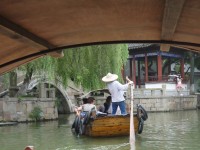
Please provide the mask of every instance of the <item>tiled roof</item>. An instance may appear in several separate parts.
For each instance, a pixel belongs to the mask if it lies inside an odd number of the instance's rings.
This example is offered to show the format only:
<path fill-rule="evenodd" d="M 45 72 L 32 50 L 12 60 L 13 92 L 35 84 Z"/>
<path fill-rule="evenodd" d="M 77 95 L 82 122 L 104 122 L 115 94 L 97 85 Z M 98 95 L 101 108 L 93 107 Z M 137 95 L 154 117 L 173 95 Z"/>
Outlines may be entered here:
<path fill-rule="evenodd" d="M 145 43 L 137 44 L 139 43 L 135 44 L 136 43 L 132 44 L 128 44 L 128 48 L 131 49 L 135 49 L 139 48 L 148 47 L 154 44 Z"/>

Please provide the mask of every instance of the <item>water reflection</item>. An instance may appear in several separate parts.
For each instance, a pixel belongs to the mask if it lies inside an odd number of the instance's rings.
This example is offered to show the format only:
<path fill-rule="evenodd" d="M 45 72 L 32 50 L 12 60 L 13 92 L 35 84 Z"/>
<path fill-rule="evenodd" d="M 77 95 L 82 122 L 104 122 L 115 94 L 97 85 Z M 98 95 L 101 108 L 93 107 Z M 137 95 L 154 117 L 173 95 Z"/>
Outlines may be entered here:
<path fill-rule="evenodd" d="M 154 150 L 163 149 L 185 149 L 189 149 L 196 150 L 200 148 L 199 140 L 200 138 L 200 120 L 199 116 L 200 112 L 198 111 L 179 111 L 181 112 L 161 113 L 151 114 L 150 118 L 146 123 L 145 129 L 142 135 L 142 141 L 145 142 L 144 146 L 141 146 L 142 148 L 143 149 L 151 147 L 151 149 L 156 149 Z"/>
<path fill-rule="evenodd" d="M 69 115 L 59 116 L 59 120 L 53 121 L 40 123 L 36 123 L 20 124 L 16 126 L 12 126 L 0 127 L 0 145 L 2 150 L 23 150 L 26 145 L 34 145 L 36 150 L 130 150 L 129 141 L 129 137 L 125 136 L 121 137 L 103 138 L 94 138 L 83 136 L 78 137 L 74 135 L 71 131 L 71 124 L 73 123 L 74 115 Z M 200 111 L 185 111 L 165 113 L 149 113 L 149 119 L 145 122 L 144 129 L 142 134 L 136 136 L 136 150 L 144 150 L 148 149 L 155 150 L 175 150 L 179 149 L 184 150 L 196 150 L 200 148 L 200 141 L 199 143 L 200 135 Z"/>

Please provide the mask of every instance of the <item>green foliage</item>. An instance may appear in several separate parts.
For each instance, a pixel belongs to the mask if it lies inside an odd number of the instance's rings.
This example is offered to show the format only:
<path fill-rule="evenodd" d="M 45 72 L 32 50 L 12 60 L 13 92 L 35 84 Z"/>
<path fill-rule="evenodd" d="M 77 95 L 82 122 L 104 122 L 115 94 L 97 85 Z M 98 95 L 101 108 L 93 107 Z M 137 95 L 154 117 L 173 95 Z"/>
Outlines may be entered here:
<path fill-rule="evenodd" d="M 191 59 L 190 61 L 191 57 L 194 57 L 194 67 L 195 67 L 200 70 L 200 60 L 199 62 L 200 54 L 199 53 L 195 53 L 190 51 L 188 51 L 184 53 L 185 63 L 190 64 L 191 63 Z"/>
<path fill-rule="evenodd" d="M 64 82 L 66 77 L 68 77 L 72 79 L 76 84 L 81 84 L 83 88 L 88 89 L 95 89 L 104 87 L 105 85 L 101 80 L 101 78 L 107 74 L 109 72 L 118 74 L 120 78 L 121 77 L 121 73 L 122 65 L 127 61 L 128 53 L 127 45 L 122 45 L 118 44 L 120 45 L 104 45 L 90 46 L 71 49 L 65 51 L 64 54 L 64 58 L 62 58 L 58 60 L 59 64 L 65 64 L 63 65 L 58 65 L 57 76 L 62 75 L 61 78 L 65 77 L 64 78 Z M 63 76 L 63 71 L 65 76 Z"/>
<path fill-rule="evenodd" d="M 9 81 L 10 77 L 10 75 L 11 74 L 7 73 L 1 76 L 2 80 L 3 86 L 4 89 L 8 89 L 10 84 L 10 79 Z"/>
<path fill-rule="evenodd" d="M 35 121 L 39 121 L 40 120 L 42 116 L 40 115 L 43 113 L 40 107 L 38 106 L 34 107 L 34 108 L 29 115 L 30 118 Z"/>
<path fill-rule="evenodd" d="M 53 58 L 49 56 L 44 57 L 32 62 L 25 65 L 21 68 L 27 72 L 33 71 L 33 74 L 38 74 L 43 75 L 53 80 L 57 79 L 62 82 L 63 85 L 67 86 L 68 79 L 71 79 L 75 84 L 80 85 L 85 89 L 91 90 L 93 89 L 102 88 L 106 85 L 100 79 L 109 72 L 114 73 L 119 75 L 119 79 L 121 79 L 121 72 L 122 66 L 126 63 L 128 56 L 128 49 L 127 44 L 114 44 L 112 45 L 102 45 L 90 46 L 75 48 L 68 49 L 64 50 L 64 57 L 60 58 Z"/>

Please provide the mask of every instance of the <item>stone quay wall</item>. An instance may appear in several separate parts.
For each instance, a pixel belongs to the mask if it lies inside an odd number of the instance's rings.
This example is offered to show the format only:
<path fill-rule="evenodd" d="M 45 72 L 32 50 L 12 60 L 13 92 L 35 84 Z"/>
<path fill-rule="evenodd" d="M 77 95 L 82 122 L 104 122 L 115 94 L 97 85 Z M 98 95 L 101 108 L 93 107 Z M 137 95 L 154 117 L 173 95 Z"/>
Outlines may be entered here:
<path fill-rule="evenodd" d="M 134 112 L 136 112 L 136 108 L 137 104 L 139 104 L 143 106 L 147 112 L 167 112 L 171 111 L 188 110 L 192 110 L 197 109 L 198 105 L 197 95 L 178 95 L 180 96 L 164 95 L 159 94 L 157 95 L 153 94 L 149 93 L 151 94 L 146 94 L 134 95 Z M 98 108 L 103 105 L 103 104 L 105 101 L 107 96 L 108 96 L 106 92 L 104 95 L 105 96 L 93 96 L 95 99 L 95 104 L 97 107 Z M 130 97 L 129 93 L 127 93 L 125 102 L 127 103 L 127 107 L 130 107 Z M 199 104 L 200 102 L 200 94 L 199 96 Z M 80 102 L 81 104 L 81 100 L 79 100 Z"/>
<path fill-rule="evenodd" d="M 20 100 L 19 98 L 0 98 L 0 121 L 16 121 L 20 122 L 33 121 L 29 116 L 29 115 L 34 108 L 34 107 L 38 106 L 40 107 L 42 111 L 41 115 L 43 120 L 50 120 L 57 119 L 58 117 L 57 107 L 55 105 L 55 98 L 24 98 Z"/>
<path fill-rule="evenodd" d="M 33 121 L 29 116 L 29 115 L 34 108 L 34 107 L 38 106 L 41 108 L 42 112 L 42 119 L 47 120 L 53 120 L 58 118 L 58 113 L 57 108 L 55 104 L 55 98 L 24 98 L 20 100 L 19 98 L 0 98 L 0 121 L 15 121 L 22 122 Z M 189 110 L 196 109 L 197 107 L 197 95 L 191 95 L 187 96 L 153 96 L 135 97 L 134 100 L 134 110 L 136 110 L 136 104 L 140 104 L 144 107 L 147 112 L 165 112 L 183 110 Z M 96 98 L 97 106 L 104 102 L 106 101 L 101 99 Z M 129 105 L 130 107 L 130 100 L 129 97 L 126 101 Z"/>
<path fill-rule="evenodd" d="M 171 111 L 188 110 L 197 109 L 197 95 L 190 95 L 188 96 L 160 96 L 162 97 L 150 96 L 146 97 L 134 98 L 134 110 L 136 110 L 136 104 L 139 104 L 143 106 L 147 112 L 167 112 Z M 130 100 L 127 100 L 127 103 L 130 103 Z"/>

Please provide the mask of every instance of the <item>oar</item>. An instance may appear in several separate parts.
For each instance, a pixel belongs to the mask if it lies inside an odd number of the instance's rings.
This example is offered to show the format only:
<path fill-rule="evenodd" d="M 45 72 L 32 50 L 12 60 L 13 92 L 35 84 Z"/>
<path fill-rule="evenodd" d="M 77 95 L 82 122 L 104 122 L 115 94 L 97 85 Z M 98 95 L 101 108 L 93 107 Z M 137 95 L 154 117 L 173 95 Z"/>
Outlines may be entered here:
<path fill-rule="evenodd" d="M 129 143 L 130 141 L 130 146 L 131 150 L 135 150 L 135 137 L 134 124 L 133 109 L 133 99 L 134 101 L 133 94 L 133 85 L 134 87 L 133 82 L 130 86 L 130 92 L 131 100 L 130 98 L 131 102 L 131 106 L 130 117 L 130 139 Z M 128 77 L 127 76 L 126 79 L 129 83 L 130 81 Z"/>

